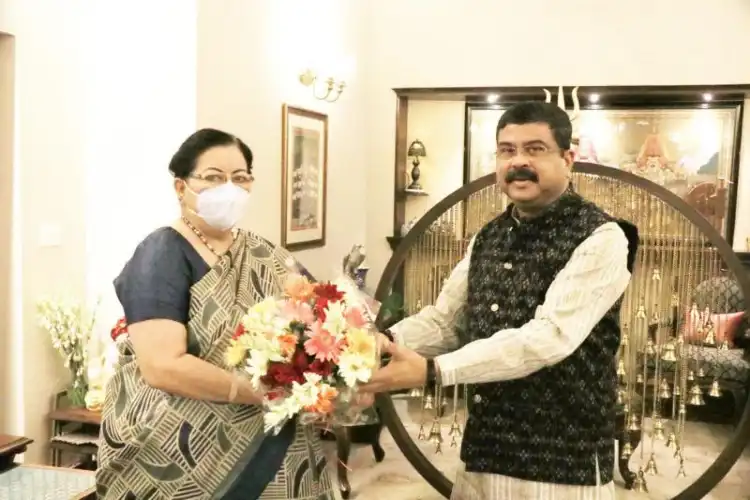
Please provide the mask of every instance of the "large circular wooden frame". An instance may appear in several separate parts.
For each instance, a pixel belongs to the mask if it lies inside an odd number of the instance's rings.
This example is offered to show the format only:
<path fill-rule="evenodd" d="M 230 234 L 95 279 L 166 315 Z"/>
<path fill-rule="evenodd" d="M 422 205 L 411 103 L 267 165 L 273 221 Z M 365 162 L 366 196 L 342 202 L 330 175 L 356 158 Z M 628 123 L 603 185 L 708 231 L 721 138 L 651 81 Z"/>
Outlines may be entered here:
<path fill-rule="evenodd" d="M 596 164 L 579 162 L 574 165 L 574 172 L 614 179 L 631 184 L 648 192 L 676 209 L 698 228 L 716 249 L 738 281 L 744 295 L 746 310 L 750 311 L 750 277 L 728 243 L 712 225 L 698 212 L 679 197 L 667 189 L 639 176 L 618 169 Z M 382 301 L 389 295 L 399 270 L 404 263 L 411 248 L 422 234 L 448 209 L 471 195 L 495 183 L 495 174 L 489 174 L 458 189 L 439 202 L 422 217 L 402 240 L 384 269 L 376 291 L 376 299 Z M 381 395 L 378 399 L 378 406 L 389 430 L 399 448 L 408 460 L 430 485 L 448 499 L 454 485 L 419 449 L 405 428 L 396 411 L 390 395 Z M 709 468 L 693 483 L 673 498 L 673 500 L 700 500 L 720 482 L 737 461 L 750 441 L 750 398 L 748 398 L 742 416 L 729 444 Z"/>

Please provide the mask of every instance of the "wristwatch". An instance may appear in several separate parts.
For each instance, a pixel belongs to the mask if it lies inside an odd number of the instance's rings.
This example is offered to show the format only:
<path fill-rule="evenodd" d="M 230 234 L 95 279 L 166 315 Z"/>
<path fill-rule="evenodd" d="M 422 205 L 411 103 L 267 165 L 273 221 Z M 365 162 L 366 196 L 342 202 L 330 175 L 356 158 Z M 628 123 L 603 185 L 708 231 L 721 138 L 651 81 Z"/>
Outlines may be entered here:
<path fill-rule="evenodd" d="M 438 375 L 434 358 L 428 358 L 426 361 L 426 375 L 425 386 L 429 392 L 434 392 L 438 382 Z"/>
<path fill-rule="evenodd" d="M 391 342 L 395 342 L 395 339 L 393 334 L 391 330 L 390 329 L 386 329 L 386 330 L 382 332 L 388 339 Z"/>

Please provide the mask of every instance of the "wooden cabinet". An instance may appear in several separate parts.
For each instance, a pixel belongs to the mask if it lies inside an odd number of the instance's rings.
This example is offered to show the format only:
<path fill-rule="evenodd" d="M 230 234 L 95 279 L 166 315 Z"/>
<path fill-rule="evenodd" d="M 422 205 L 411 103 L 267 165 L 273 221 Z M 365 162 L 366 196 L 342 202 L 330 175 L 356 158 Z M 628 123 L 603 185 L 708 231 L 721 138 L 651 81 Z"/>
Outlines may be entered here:
<path fill-rule="evenodd" d="M 101 413 L 93 412 L 84 408 L 73 408 L 65 407 L 60 404 L 65 398 L 64 393 L 56 396 L 53 405 L 53 409 L 48 417 L 52 426 L 51 438 L 49 444 L 51 465 L 59 467 L 68 467 L 91 470 L 96 470 L 96 456 L 98 449 L 99 428 L 101 423 Z"/>

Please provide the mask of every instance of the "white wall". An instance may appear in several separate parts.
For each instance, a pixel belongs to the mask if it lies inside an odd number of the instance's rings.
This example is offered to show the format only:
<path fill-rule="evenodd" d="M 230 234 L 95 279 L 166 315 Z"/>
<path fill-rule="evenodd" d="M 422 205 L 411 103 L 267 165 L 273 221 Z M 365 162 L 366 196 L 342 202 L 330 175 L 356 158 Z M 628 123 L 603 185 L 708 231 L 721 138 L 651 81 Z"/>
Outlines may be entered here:
<path fill-rule="evenodd" d="M 726 0 L 709 4 L 700 0 L 636 0 L 629 2 L 573 0 L 567 2 L 494 0 L 411 0 L 407 2 L 386 0 L 368 3 L 368 42 L 365 53 L 369 66 L 366 107 L 369 135 L 367 242 L 372 277 L 379 276 L 391 253 L 384 237 L 392 233 L 393 169 L 396 98 L 390 89 L 401 87 L 505 86 L 544 85 L 616 85 L 725 84 L 750 82 L 750 59 L 740 56 L 750 45 L 750 3 L 743 0 Z M 745 236 L 750 235 L 750 220 L 746 216 L 738 223 L 736 248 L 744 247 Z M 750 169 L 749 145 L 745 144 L 744 167 Z M 750 212 L 750 200 L 738 206 L 738 213 Z"/>
<path fill-rule="evenodd" d="M 281 105 L 285 103 L 329 114 L 327 236 L 326 247 L 297 252 L 299 259 L 317 278 L 330 278 L 340 270 L 340 263 L 353 244 L 365 243 L 367 134 L 364 85 L 369 77 L 359 57 L 363 41 L 360 29 L 364 21 L 361 17 L 363 3 L 340 0 L 307 1 L 303 0 L 276 0 L 272 2 L 256 0 L 199 0 L 198 51 L 198 125 L 222 128 L 240 137 L 248 143 L 255 155 L 255 184 L 249 213 L 244 222 L 246 226 L 278 244 L 281 230 Z M 314 99 L 310 90 L 299 83 L 298 77 L 307 67 L 345 77 L 349 84 L 339 101 L 330 104 Z"/>
<path fill-rule="evenodd" d="M 174 199 L 170 197 L 167 161 L 182 139 L 195 128 L 195 91 L 196 3 L 190 0 L 132 1 L 127 4 L 64 2 L 53 0 L 2 0 L 0 26 L 16 35 L 17 151 L 15 170 L 19 210 L 14 237 L 21 250 L 13 267 L 19 271 L 19 293 L 13 297 L 12 307 L 18 312 L 9 350 L 0 361 L 16 363 L 10 404 L 2 408 L 8 428 L 2 431 L 26 435 L 37 441 L 26 455 L 27 462 L 45 461 L 44 444 L 48 437 L 50 396 L 65 385 L 67 375 L 50 343 L 37 326 L 36 301 L 45 296 L 61 296 L 82 300 L 106 294 L 99 331 L 106 334 L 120 312 L 111 294 L 111 281 L 140 237 L 174 215 Z M 41 240 L 44 233 L 60 235 L 47 245 Z"/>

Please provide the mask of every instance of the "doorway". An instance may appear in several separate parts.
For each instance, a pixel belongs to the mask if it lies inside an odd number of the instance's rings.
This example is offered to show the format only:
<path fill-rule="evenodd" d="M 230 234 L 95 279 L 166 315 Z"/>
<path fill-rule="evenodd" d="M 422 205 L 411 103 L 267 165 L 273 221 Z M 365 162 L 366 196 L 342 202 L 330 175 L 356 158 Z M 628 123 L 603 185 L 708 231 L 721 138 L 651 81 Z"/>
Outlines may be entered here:
<path fill-rule="evenodd" d="M 11 367 L 15 366 L 11 359 L 12 307 L 12 268 L 13 222 L 13 174 L 14 152 L 14 114 L 15 50 L 14 37 L 0 32 L 0 435 L 10 424 L 8 416 L 10 408 L 15 406 L 11 400 L 13 393 Z"/>

